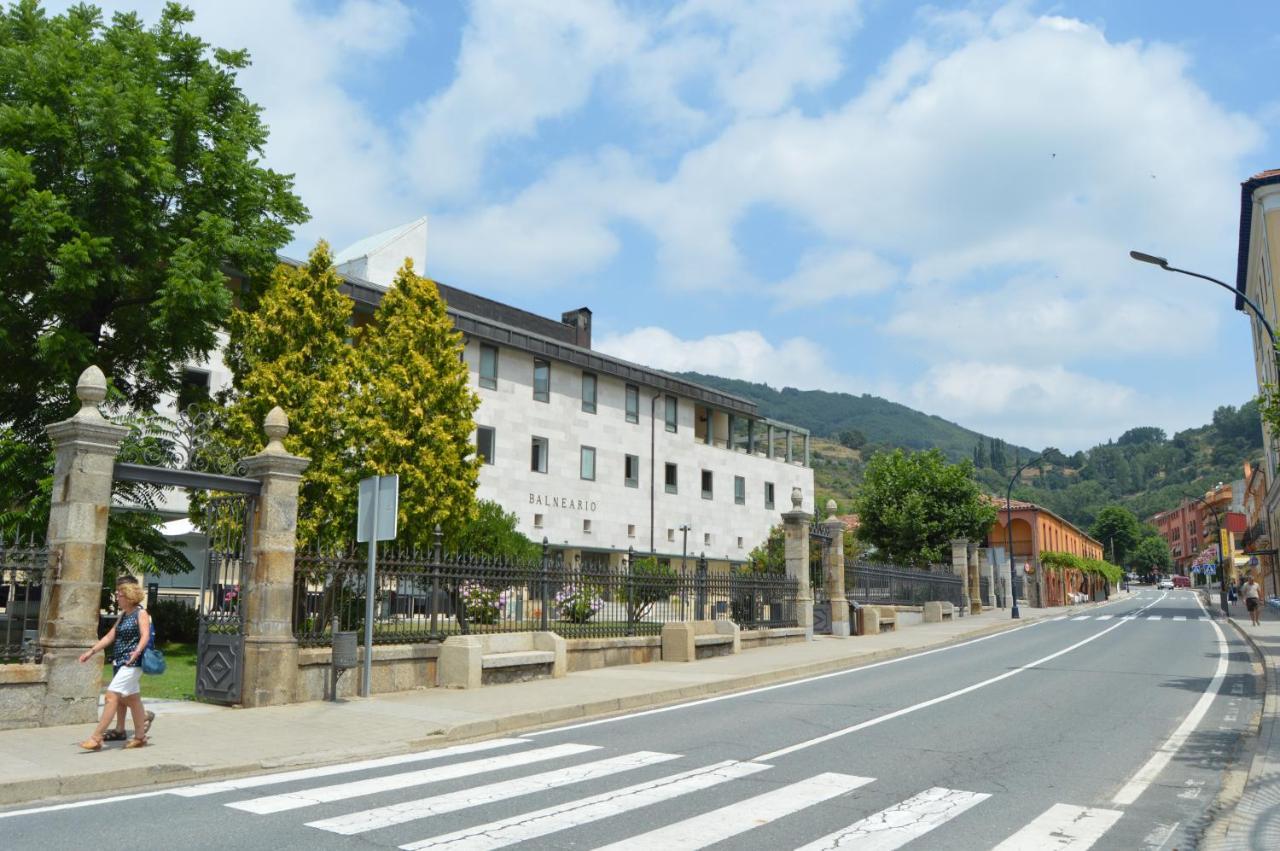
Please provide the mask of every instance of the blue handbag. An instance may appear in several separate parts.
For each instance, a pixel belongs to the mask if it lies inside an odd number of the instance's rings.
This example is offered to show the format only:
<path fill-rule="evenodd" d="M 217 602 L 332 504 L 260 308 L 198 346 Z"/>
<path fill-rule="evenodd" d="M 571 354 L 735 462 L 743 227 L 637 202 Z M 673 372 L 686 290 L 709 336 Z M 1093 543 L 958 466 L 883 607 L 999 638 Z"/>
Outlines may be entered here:
<path fill-rule="evenodd" d="M 163 674 L 166 669 L 166 662 L 162 652 L 155 645 L 156 641 L 154 624 L 151 626 L 151 638 L 142 655 L 141 666 L 144 674 L 153 675 Z"/>

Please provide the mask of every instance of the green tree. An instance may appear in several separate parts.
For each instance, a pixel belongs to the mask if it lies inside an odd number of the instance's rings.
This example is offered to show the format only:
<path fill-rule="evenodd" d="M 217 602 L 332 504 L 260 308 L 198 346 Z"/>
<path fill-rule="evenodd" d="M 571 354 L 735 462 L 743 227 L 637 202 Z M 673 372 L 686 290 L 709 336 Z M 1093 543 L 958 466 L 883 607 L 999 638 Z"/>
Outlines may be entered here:
<path fill-rule="evenodd" d="M 252 278 L 268 274 L 293 225 L 306 219 L 306 210 L 292 191 L 292 179 L 259 166 L 268 135 L 258 111 L 237 86 L 235 73 L 249 63 L 245 52 L 216 50 L 185 30 L 194 15 L 174 4 L 166 5 L 157 24 L 147 29 L 135 14 L 121 13 L 107 26 L 96 7 L 76 5 L 61 16 L 48 17 L 34 0 L 23 0 L 0 13 L 0 246 L 0 420 L 17 440 L 45 445 L 42 427 L 72 411 L 71 387 L 85 366 L 98 364 L 128 404 L 141 411 L 180 386 L 180 365 L 211 351 L 233 300 L 223 269 L 230 265 Z"/>
<path fill-rule="evenodd" d="M 342 293 L 328 245 L 322 241 L 311 253 L 307 264 L 297 268 L 280 263 L 255 310 L 235 310 L 230 318 L 226 361 L 234 380 L 222 416 L 222 439 L 239 458 L 260 451 L 264 442 L 262 423 L 269 410 L 278 404 L 289 417 L 289 433 L 284 442 L 288 451 L 311 459 L 301 484 L 297 533 L 300 545 L 338 546 L 354 536 L 359 472 L 351 451 L 355 441 L 352 398 L 356 372 L 355 353 L 348 340 L 352 301 Z"/>
<path fill-rule="evenodd" d="M 529 562 L 541 556 L 541 546 L 518 531 L 518 517 L 513 513 L 505 512 L 498 503 L 487 500 L 478 500 L 475 516 L 460 523 L 453 524 L 447 529 L 442 529 L 444 547 L 452 552 L 501 558 L 521 562 Z"/>
<path fill-rule="evenodd" d="M 1121 565 L 1126 564 L 1128 558 L 1133 552 L 1141 536 L 1140 524 L 1133 512 L 1127 508 L 1117 505 L 1110 505 L 1101 509 L 1089 530 L 1091 536 L 1102 543 L 1112 562 Z"/>
<path fill-rule="evenodd" d="M 481 462 L 470 437 L 475 429 L 473 415 L 480 401 L 468 384 L 468 370 L 462 359 L 463 336 L 456 330 L 434 283 L 415 274 L 407 260 L 380 304 L 372 323 L 364 327 L 358 348 L 359 392 L 356 401 L 359 436 L 357 458 L 367 474 L 397 474 L 400 479 L 400 536 L 406 543 L 429 544 L 437 522 L 445 529 L 474 517 L 476 484 Z"/>
<path fill-rule="evenodd" d="M 984 538 L 996 516 L 996 508 L 984 501 L 973 477 L 973 465 L 969 460 L 949 465 L 939 450 L 907 454 L 898 450 L 875 456 L 867 465 L 862 487 L 855 501 L 855 509 L 860 521 L 858 537 L 877 549 L 877 557 L 890 562 L 919 565 L 943 562 L 949 555 L 949 541 L 956 538 Z"/>
<path fill-rule="evenodd" d="M 847 448 L 855 450 L 859 449 L 865 445 L 867 441 L 866 435 L 856 429 L 847 429 L 840 432 L 837 438 L 838 442 Z"/>
<path fill-rule="evenodd" d="M 672 566 L 662 564 L 652 557 L 635 558 L 630 568 L 629 573 L 618 593 L 618 599 L 629 605 L 632 617 L 638 621 L 643 620 L 655 603 L 669 599 L 675 592 L 678 586 L 678 578 Z"/>
<path fill-rule="evenodd" d="M 781 574 L 785 572 L 785 531 L 783 525 L 777 524 L 771 528 L 766 540 L 752 550 L 748 556 L 747 569 L 753 572 L 772 574 Z"/>
<path fill-rule="evenodd" d="M 1139 573 L 1148 574 L 1156 571 L 1167 572 L 1171 569 L 1173 563 L 1170 549 L 1166 541 L 1158 536 L 1144 537 L 1137 543 L 1128 564 Z"/>

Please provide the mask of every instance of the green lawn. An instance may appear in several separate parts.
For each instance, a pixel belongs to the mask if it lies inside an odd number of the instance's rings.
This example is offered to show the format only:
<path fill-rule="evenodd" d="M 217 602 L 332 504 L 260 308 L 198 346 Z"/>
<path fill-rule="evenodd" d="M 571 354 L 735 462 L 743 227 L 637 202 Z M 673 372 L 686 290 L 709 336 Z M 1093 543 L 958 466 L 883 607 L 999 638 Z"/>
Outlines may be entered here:
<path fill-rule="evenodd" d="M 161 645 L 167 664 L 165 673 L 157 676 L 144 674 L 141 689 L 143 698 L 163 698 L 194 699 L 197 660 L 196 645 L 192 643 L 169 642 Z M 104 665 L 102 682 L 104 687 L 109 683 L 113 675 L 112 665 Z"/>

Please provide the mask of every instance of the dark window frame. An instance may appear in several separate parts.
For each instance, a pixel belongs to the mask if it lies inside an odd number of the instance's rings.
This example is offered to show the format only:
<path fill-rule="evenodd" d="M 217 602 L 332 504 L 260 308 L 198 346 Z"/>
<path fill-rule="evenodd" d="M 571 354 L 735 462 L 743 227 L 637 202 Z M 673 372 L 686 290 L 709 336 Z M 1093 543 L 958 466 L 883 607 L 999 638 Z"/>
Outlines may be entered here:
<path fill-rule="evenodd" d="M 710 470 L 703 469 L 701 472 L 701 495 L 703 499 L 710 500 L 714 498 L 714 473 Z"/>
<path fill-rule="evenodd" d="M 480 387 L 488 389 L 496 389 L 499 370 L 499 347 L 495 345 L 481 342 L 479 347 L 478 382 Z M 486 375 L 486 353 L 492 353 L 492 375 Z"/>
<path fill-rule="evenodd" d="M 734 501 L 736 505 L 745 505 L 746 501 L 746 481 L 744 476 L 734 476 Z"/>
<path fill-rule="evenodd" d="M 678 399 L 676 396 L 668 395 L 665 396 L 664 411 L 664 416 L 665 430 L 670 433 L 678 433 Z"/>
<path fill-rule="evenodd" d="M 678 494 L 678 463 L 666 462 L 664 469 L 664 489 L 666 493 L 673 494 Z"/>
<path fill-rule="evenodd" d="M 628 383 L 625 388 L 625 418 L 628 423 L 639 423 L 639 386 Z"/>
<path fill-rule="evenodd" d="M 586 481 L 596 481 L 597 451 L 595 447 L 584 445 L 580 447 L 580 479 Z M 590 476 L 587 475 L 586 466 L 586 460 L 590 456 Z"/>
<path fill-rule="evenodd" d="M 493 456 L 496 451 L 496 429 L 493 427 L 477 425 L 477 432 L 476 445 L 477 453 L 481 458 L 483 464 L 490 465 L 494 464 Z M 482 436 L 487 432 L 489 436 L 489 452 L 486 454 L 483 449 L 483 443 Z"/>
<path fill-rule="evenodd" d="M 581 411 L 593 414 L 597 413 L 598 389 L 598 376 L 594 373 L 583 371 L 581 381 Z M 587 392 L 588 384 L 590 385 L 590 401 L 587 397 Z"/>
<path fill-rule="evenodd" d="M 533 362 L 533 399 L 538 402 L 549 403 L 550 399 L 551 377 L 551 361 L 540 358 L 535 358 Z M 540 367 L 545 370 L 545 378 L 541 383 L 538 376 Z M 540 390 L 539 387 L 540 383 L 546 384 L 544 388 Z"/>
<path fill-rule="evenodd" d="M 639 488 L 639 455 L 624 454 L 624 484 L 626 487 Z M 628 467 L 631 467 L 631 475 L 628 474 Z"/>
<path fill-rule="evenodd" d="M 547 474 L 549 467 L 549 439 L 534 435 L 531 439 L 531 471 L 536 473 Z M 540 446 L 541 454 L 535 454 Z"/>

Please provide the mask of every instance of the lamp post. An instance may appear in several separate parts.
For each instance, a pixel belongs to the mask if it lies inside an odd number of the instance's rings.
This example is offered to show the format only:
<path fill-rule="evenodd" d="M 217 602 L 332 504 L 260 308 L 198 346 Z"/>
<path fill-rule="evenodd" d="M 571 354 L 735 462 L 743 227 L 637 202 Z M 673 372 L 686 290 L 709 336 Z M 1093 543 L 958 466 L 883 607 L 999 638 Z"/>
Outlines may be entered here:
<path fill-rule="evenodd" d="M 1226 572 L 1222 542 L 1222 527 L 1220 515 L 1217 507 L 1210 503 L 1202 497 L 1192 496 L 1191 499 L 1201 503 L 1212 511 L 1215 519 L 1215 533 L 1218 538 L 1217 544 L 1218 550 L 1218 570 L 1220 586 L 1220 607 L 1224 618 L 1229 616 L 1227 587 L 1226 582 Z"/>
<path fill-rule="evenodd" d="M 1012 619 L 1020 619 L 1020 613 L 1017 601 L 1016 581 L 1017 577 L 1015 561 L 1013 553 L 1012 520 L 1011 495 L 1012 488 L 1022 471 L 1040 459 L 1040 456 L 1035 456 L 1021 465 L 1010 479 L 1006 494 L 1006 525 L 1008 553 L 1010 561 L 1010 576 L 1011 586 L 1010 590 L 1012 604 L 1011 615 Z"/>

